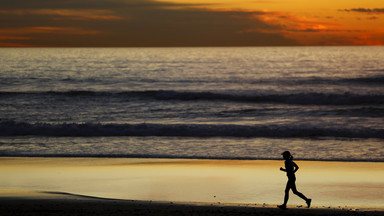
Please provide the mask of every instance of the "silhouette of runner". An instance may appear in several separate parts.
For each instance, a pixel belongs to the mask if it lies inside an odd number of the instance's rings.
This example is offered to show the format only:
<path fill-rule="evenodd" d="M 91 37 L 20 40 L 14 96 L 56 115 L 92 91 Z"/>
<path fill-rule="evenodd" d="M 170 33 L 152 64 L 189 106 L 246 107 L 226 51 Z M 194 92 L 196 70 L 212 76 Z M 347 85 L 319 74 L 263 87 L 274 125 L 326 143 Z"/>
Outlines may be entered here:
<path fill-rule="evenodd" d="M 289 197 L 289 190 L 292 189 L 292 192 L 296 195 L 305 200 L 308 208 L 310 207 L 312 199 L 308 199 L 308 198 L 301 193 L 297 191 L 295 181 L 296 181 L 295 172 L 299 169 L 298 165 L 294 162 L 293 161 L 293 157 L 290 153 L 289 151 L 286 151 L 282 153 L 283 157 L 285 160 L 285 169 L 281 167 L 280 170 L 286 172 L 287 174 L 288 179 L 287 184 L 285 189 L 284 204 L 280 205 L 277 206 L 281 209 L 286 209 L 286 207 Z"/>

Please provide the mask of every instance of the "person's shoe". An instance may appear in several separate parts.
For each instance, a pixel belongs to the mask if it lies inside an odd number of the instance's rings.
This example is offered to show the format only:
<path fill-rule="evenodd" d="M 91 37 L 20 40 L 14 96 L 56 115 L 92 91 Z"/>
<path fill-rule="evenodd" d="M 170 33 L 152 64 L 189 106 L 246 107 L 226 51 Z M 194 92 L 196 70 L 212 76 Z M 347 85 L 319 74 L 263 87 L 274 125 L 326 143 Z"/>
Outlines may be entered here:
<path fill-rule="evenodd" d="M 311 204 L 312 199 L 311 201 L 311 199 L 307 199 L 306 204 L 307 202 L 307 208 L 310 208 Z"/>
<path fill-rule="evenodd" d="M 283 210 L 286 210 L 287 209 L 286 205 L 282 204 L 284 205 L 278 205 L 277 207 Z"/>

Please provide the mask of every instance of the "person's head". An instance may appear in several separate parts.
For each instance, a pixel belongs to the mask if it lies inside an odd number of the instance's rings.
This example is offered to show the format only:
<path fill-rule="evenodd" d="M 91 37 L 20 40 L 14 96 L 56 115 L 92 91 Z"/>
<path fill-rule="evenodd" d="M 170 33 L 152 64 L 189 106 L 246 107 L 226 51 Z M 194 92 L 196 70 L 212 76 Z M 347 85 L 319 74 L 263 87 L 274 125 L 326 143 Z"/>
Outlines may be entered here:
<path fill-rule="evenodd" d="M 283 154 L 283 158 L 286 160 L 293 160 L 293 157 L 289 151 L 286 151 L 281 154 L 282 156 Z"/>

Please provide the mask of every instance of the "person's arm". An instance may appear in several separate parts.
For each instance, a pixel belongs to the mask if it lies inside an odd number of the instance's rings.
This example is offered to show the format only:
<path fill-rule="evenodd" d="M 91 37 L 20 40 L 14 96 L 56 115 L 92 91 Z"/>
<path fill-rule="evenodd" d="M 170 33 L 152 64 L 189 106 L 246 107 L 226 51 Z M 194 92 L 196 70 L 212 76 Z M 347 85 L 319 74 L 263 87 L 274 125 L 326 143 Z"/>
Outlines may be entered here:
<path fill-rule="evenodd" d="M 294 169 L 294 173 L 298 171 L 297 170 L 299 169 L 299 166 L 295 163 L 293 162 Z"/>
<path fill-rule="evenodd" d="M 285 169 L 281 167 L 280 166 L 280 170 L 286 172 L 286 169 Z"/>

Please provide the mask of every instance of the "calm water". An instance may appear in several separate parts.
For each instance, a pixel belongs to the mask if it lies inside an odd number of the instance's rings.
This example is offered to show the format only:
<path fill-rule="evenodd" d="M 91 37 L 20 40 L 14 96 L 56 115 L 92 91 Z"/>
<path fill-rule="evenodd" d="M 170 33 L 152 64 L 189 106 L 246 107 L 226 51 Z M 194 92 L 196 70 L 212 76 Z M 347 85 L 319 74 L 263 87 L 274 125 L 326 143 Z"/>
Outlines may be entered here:
<path fill-rule="evenodd" d="M 212 158 L 280 159 L 280 152 L 290 150 L 297 159 L 330 160 L 384 161 L 384 47 L 281 47 L 259 48 L 49 48 L 0 48 L 0 156 L 72 156 L 117 157 Z"/>

